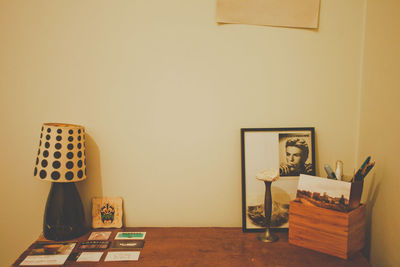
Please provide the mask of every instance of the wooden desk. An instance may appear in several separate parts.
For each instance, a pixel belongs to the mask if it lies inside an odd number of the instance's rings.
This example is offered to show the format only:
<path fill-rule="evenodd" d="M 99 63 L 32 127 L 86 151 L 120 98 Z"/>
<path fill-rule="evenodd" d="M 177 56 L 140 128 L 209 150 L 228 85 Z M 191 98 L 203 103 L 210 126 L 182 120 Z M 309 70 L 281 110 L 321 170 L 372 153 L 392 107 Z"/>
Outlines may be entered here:
<path fill-rule="evenodd" d="M 99 263 L 79 263 L 67 261 L 64 266 L 175 266 L 241 266 L 267 266 L 282 267 L 291 266 L 296 267 L 311 266 L 338 267 L 342 266 L 351 267 L 365 267 L 370 266 L 366 259 L 359 253 L 355 254 L 348 261 L 289 244 L 287 232 L 278 232 L 279 241 L 274 243 L 264 243 L 257 240 L 257 233 L 243 233 L 241 228 L 125 228 L 124 231 L 146 231 L 145 245 L 140 254 L 139 261 L 123 262 L 104 262 L 106 251 L 103 255 Z M 28 248 L 15 262 L 12 266 L 18 266 L 28 253 Z M 110 241 L 114 240 L 116 233 L 122 229 L 113 229 L 110 237 Z M 76 240 L 78 242 L 87 241 L 89 233 Z M 75 247 L 74 252 L 78 250 Z"/>

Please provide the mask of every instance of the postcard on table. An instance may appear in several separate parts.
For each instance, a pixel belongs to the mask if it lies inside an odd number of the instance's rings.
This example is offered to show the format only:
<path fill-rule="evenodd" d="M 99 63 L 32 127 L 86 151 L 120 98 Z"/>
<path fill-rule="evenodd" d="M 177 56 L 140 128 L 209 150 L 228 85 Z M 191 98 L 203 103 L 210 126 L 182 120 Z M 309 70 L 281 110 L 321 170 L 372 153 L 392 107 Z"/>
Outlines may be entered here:
<path fill-rule="evenodd" d="M 113 244 L 111 248 L 112 249 L 140 249 L 144 247 L 144 240 L 120 240 L 122 241 L 116 240 Z"/>
<path fill-rule="evenodd" d="M 63 265 L 71 253 L 76 244 L 76 243 L 72 242 L 70 243 L 66 243 L 39 243 L 35 244 L 31 251 L 30 250 L 28 256 L 19 264 L 23 266 L 32 265 Z"/>
<path fill-rule="evenodd" d="M 75 261 L 80 262 L 96 262 L 100 261 L 101 257 L 103 253 L 104 252 L 82 252 L 79 256 L 77 260 Z"/>
<path fill-rule="evenodd" d="M 108 240 L 111 234 L 111 231 L 106 231 L 108 232 L 92 232 L 88 239 L 89 240 Z"/>
<path fill-rule="evenodd" d="M 79 246 L 79 249 L 84 250 L 103 250 L 108 248 L 110 244 L 110 241 L 95 240 L 91 240 L 91 241 L 82 242 Z"/>
<path fill-rule="evenodd" d="M 138 261 L 140 253 L 139 251 L 133 251 L 125 252 L 120 251 L 122 252 L 108 252 L 106 257 L 104 261 Z"/>
<path fill-rule="evenodd" d="M 143 240 L 145 238 L 146 232 L 118 232 L 115 238 L 115 240 Z"/>
<path fill-rule="evenodd" d="M 324 178 L 320 177 L 301 174 L 299 180 L 297 192 L 296 196 L 296 200 L 305 204 L 330 209 L 341 211 L 347 211 L 349 208 L 349 203 L 351 187 L 351 183 L 347 182 Z"/>

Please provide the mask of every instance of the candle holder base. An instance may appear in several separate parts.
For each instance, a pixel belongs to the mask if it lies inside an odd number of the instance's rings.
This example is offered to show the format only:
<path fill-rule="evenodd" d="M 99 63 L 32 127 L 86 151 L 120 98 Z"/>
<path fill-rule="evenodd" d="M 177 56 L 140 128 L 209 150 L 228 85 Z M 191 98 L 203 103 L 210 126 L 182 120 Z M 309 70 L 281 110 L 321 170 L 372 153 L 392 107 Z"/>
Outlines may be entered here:
<path fill-rule="evenodd" d="M 262 241 L 263 242 L 277 242 L 275 241 L 279 240 L 278 236 L 277 236 L 271 232 L 270 232 L 268 228 L 267 231 L 266 231 L 258 236 L 258 240 Z"/>

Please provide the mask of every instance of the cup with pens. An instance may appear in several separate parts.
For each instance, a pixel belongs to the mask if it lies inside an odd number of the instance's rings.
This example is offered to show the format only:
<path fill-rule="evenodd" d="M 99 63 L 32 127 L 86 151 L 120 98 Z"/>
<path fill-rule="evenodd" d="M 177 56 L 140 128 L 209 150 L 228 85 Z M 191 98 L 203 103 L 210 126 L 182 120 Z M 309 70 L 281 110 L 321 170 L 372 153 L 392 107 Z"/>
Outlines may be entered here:
<path fill-rule="evenodd" d="M 371 156 L 368 156 L 363 163 L 356 173 L 355 170 L 350 181 L 352 183 L 351 187 L 350 196 L 349 206 L 350 210 L 356 208 L 360 205 L 361 197 L 363 189 L 363 183 L 365 178 L 371 170 L 375 165 L 375 161 L 371 161 Z M 329 165 L 325 165 L 324 168 L 327 173 L 329 179 L 343 180 L 343 162 L 339 160 L 336 162 L 336 166 L 335 173 Z"/>

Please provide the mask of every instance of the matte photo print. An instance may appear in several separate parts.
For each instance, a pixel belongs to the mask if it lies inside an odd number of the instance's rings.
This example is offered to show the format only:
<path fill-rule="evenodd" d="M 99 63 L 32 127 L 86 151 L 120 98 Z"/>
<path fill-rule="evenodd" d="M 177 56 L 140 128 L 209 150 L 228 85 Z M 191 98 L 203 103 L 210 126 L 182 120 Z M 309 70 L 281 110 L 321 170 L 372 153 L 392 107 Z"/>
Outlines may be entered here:
<path fill-rule="evenodd" d="M 146 232 L 118 232 L 115 238 L 115 240 L 143 240 L 145 238 Z"/>

